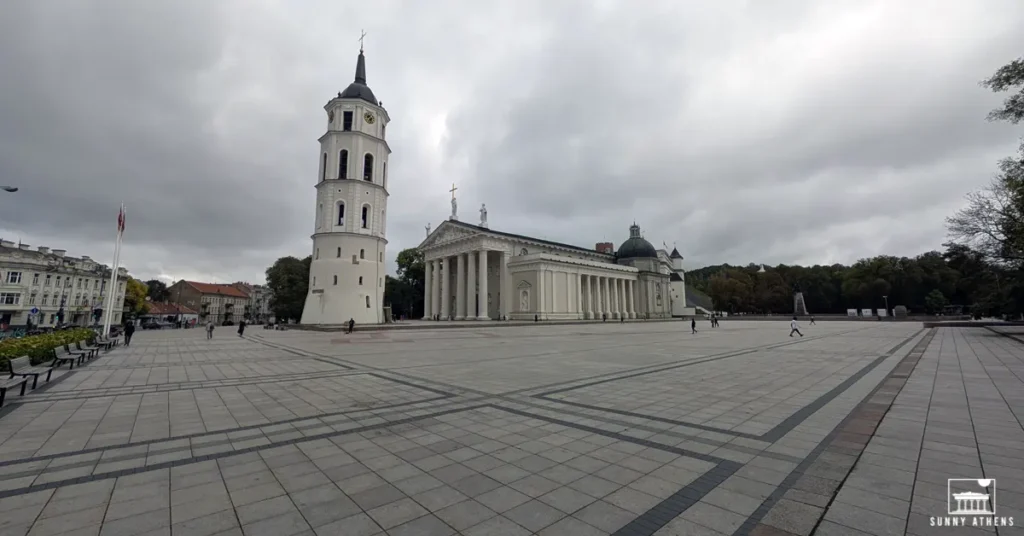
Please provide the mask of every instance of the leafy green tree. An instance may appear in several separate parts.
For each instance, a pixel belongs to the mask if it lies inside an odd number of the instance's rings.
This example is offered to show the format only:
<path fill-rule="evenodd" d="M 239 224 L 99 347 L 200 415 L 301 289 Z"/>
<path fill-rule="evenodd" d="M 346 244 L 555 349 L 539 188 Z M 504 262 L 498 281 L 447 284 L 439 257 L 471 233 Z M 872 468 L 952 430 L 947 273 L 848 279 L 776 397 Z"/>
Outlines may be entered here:
<path fill-rule="evenodd" d="M 995 92 L 1001 92 L 1016 89 L 1017 91 L 1009 96 L 1004 102 L 1004 107 L 992 111 L 989 115 L 989 120 L 1004 120 L 1016 124 L 1024 118 L 1024 58 L 1020 58 L 1002 67 L 991 77 L 982 82 L 983 86 L 988 88 Z"/>
<path fill-rule="evenodd" d="M 133 278 L 129 278 L 126 282 L 124 303 L 133 315 L 140 315 L 148 313 L 149 308 L 146 299 L 148 289 L 145 283 Z"/>
<path fill-rule="evenodd" d="M 167 302 L 170 298 L 170 293 L 168 290 L 168 286 L 163 282 L 156 279 L 145 281 L 145 284 L 148 290 L 148 295 L 152 302 Z"/>
<path fill-rule="evenodd" d="M 933 314 L 937 314 L 942 312 L 944 307 L 948 304 L 948 300 L 941 290 L 937 289 L 934 289 L 929 292 L 925 298 L 925 305 L 928 311 Z"/>
<path fill-rule="evenodd" d="M 393 314 L 400 317 L 417 318 L 423 315 L 425 268 L 422 253 L 413 247 L 400 251 L 396 259 L 397 267 L 396 271 L 398 278 L 386 277 L 384 303 L 391 305 Z"/>
<path fill-rule="evenodd" d="M 279 258 L 266 272 L 267 285 L 273 293 L 269 306 L 278 320 L 300 321 L 309 285 L 311 255 L 301 260 L 292 256 Z"/>

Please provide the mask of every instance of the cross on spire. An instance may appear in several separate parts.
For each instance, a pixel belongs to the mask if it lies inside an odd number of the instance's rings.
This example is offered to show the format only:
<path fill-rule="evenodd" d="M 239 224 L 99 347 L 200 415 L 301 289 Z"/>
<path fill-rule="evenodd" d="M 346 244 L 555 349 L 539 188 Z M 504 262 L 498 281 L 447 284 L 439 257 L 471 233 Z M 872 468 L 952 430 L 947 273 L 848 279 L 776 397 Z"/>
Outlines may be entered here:
<path fill-rule="evenodd" d="M 364 39 L 367 34 L 364 30 L 361 30 L 361 35 L 359 39 L 360 43 L 360 51 L 362 54 L 364 47 Z"/>
<path fill-rule="evenodd" d="M 452 198 L 454 201 L 455 197 L 455 192 L 457 189 L 454 182 L 453 182 L 451 190 L 449 190 L 452 194 Z"/>

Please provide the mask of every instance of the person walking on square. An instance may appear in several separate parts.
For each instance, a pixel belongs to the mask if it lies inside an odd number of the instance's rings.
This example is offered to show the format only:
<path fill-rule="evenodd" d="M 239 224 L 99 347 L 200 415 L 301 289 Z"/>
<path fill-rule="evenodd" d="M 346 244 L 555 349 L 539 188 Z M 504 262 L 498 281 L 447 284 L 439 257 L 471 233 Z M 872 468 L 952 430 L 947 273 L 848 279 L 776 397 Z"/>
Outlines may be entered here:
<path fill-rule="evenodd" d="M 812 325 L 816 325 L 815 320 L 812 314 L 810 317 L 809 324 Z"/>
<path fill-rule="evenodd" d="M 801 337 L 803 337 L 802 333 L 799 331 L 797 322 L 797 318 L 798 317 L 794 316 L 791 321 L 791 331 L 789 335 L 791 338 L 795 332 L 797 334 Z"/>
<path fill-rule="evenodd" d="M 207 339 L 209 340 L 212 339 L 213 332 L 214 330 L 214 326 L 212 320 L 208 320 L 206 324 Z"/>
<path fill-rule="evenodd" d="M 346 333 L 350 334 L 353 332 L 355 323 L 353 318 L 349 318 L 351 319 L 348 322 L 348 332 Z"/>
<path fill-rule="evenodd" d="M 246 325 L 245 321 L 244 319 L 239 322 L 238 331 L 238 336 L 241 338 L 243 335 Z"/>
<path fill-rule="evenodd" d="M 697 332 L 696 327 L 696 323 L 695 318 L 691 318 L 691 328 L 692 334 L 696 334 Z"/>
<path fill-rule="evenodd" d="M 125 323 L 124 329 L 125 345 L 126 347 L 130 346 L 130 342 L 133 335 L 135 331 L 135 325 L 131 320 Z"/>

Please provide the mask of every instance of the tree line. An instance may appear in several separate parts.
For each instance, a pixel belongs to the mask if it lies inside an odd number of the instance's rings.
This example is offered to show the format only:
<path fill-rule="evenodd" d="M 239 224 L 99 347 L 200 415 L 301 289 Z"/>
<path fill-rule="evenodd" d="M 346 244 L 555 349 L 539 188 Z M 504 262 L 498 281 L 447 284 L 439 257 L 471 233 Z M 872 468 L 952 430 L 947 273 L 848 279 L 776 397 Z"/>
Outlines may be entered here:
<path fill-rule="evenodd" d="M 967 195 L 967 205 L 945 220 L 950 239 L 942 251 L 932 251 L 913 257 L 879 256 L 861 260 L 848 267 L 840 264 L 810 267 L 781 265 L 761 270 L 760 265 L 732 266 L 725 264 L 701 268 L 687 273 L 687 284 L 709 295 L 718 310 L 735 313 L 793 313 L 795 292 L 802 292 L 809 313 L 845 313 L 847 309 L 905 306 L 912 312 L 939 313 L 948 305 L 960 305 L 976 316 L 1021 316 L 1024 312 L 1024 143 L 1015 156 L 999 161 L 996 174 L 987 188 Z M 282 257 L 266 270 L 268 285 L 274 293 L 270 306 L 278 318 L 299 321 L 308 288 L 310 258 Z M 423 315 L 424 267 L 422 255 L 413 248 L 398 253 L 396 277 L 387 276 L 384 301 L 396 316 L 412 318 Z M 1017 59 L 999 69 L 981 84 L 995 92 L 1011 92 L 1001 108 L 992 111 L 987 119 L 1018 124 L 1024 117 L 1024 58 Z"/>

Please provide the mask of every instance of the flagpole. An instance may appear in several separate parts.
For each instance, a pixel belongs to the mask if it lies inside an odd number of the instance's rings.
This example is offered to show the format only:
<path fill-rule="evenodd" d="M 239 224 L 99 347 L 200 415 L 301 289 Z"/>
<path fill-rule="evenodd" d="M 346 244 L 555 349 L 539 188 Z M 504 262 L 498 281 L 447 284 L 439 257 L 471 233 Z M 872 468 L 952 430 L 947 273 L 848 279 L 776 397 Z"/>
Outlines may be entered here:
<path fill-rule="evenodd" d="M 104 315 L 103 332 L 104 336 L 109 335 L 112 319 L 114 303 L 114 298 L 117 292 L 116 286 L 119 267 L 121 245 L 122 243 L 124 215 L 124 205 L 122 202 L 118 219 L 118 229 L 115 244 L 115 248 L 110 281 L 107 291 L 106 304 L 104 310 Z"/>

